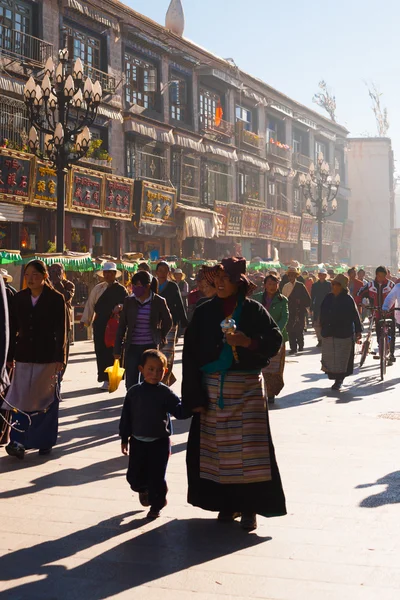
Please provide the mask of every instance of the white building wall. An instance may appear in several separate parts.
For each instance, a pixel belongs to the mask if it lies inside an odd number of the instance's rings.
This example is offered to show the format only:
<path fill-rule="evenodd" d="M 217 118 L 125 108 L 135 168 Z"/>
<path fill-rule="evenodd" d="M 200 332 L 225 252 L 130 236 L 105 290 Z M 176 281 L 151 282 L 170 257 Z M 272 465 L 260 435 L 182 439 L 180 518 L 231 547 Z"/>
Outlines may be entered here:
<path fill-rule="evenodd" d="M 348 163 L 349 185 L 351 192 L 351 199 L 349 203 L 349 218 L 354 222 L 352 238 L 352 264 L 376 266 L 382 264 L 391 266 L 391 233 L 394 227 L 392 220 L 391 201 L 392 182 L 390 181 L 391 173 L 391 143 L 389 139 L 383 138 L 367 138 L 363 139 L 349 139 Z"/>

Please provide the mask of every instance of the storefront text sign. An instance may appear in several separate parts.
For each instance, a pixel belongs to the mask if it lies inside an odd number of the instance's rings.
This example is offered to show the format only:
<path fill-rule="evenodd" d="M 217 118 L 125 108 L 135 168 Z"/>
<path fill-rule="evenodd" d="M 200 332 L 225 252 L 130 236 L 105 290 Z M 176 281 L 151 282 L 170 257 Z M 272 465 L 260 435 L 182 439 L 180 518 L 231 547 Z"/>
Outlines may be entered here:
<path fill-rule="evenodd" d="M 287 242 L 297 243 L 299 239 L 299 236 L 301 224 L 301 217 L 293 215 L 291 215 L 290 218 L 288 236 Z"/>
<path fill-rule="evenodd" d="M 272 211 L 264 210 L 261 211 L 259 227 L 259 237 L 265 239 L 272 239 L 273 232 L 274 228 L 274 214 Z"/>
<path fill-rule="evenodd" d="M 122 219 L 130 220 L 132 216 L 133 196 L 134 181 L 131 179 L 109 175 L 105 175 L 105 199 L 104 214 Z"/>
<path fill-rule="evenodd" d="M 219 224 L 218 228 L 219 236 L 225 236 L 227 227 L 228 211 L 229 205 L 228 203 L 216 202 L 214 208 L 215 212 L 218 212 Z"/>
<path fill-rule="evenodd" d="M 243 210 L 243 206 L 230 203 L 229 206 L 226 236 L 241 236 L 242 228 Z"/>
<path fill-rule="evenodd" d="M 242 229 L 242 235 L 245 237 L 257 237 L 259 228 L 260 216 L 260 210 L 248 207 L 245 207 L 243 212 Z"/>
<path fill-rule="evenodd" d="M 288 241 L 289 224 L 290 220 L 290 215 L 287 215 L 276 213 L 275 216 L 273 239 L 279 241 Z"/>
<path fill-rule="evenodd" d="M 12 153 L 5 151 L 1 151 L 0 158 L 0 196 L 3 196 L 5 200 L 20 202 L 28 202 L 30 195 L 32 164 L 33 156 L 27 155 L 26 157 L 18 153 Z"/>
<path fill-rule="evenodd" d="M 314 222 L 314 218 L 311 215 L 305 214 L 302 215 L 302 220 L 300 232 L 300 240 L 303 241 L 311 241 L 312 234 Z"/>
<path fill-rule="evenodd" d="M 57 201 L 57 178 L 56 171 L 47 164 L 37 161 L 35 167 L 35 177 L 34 181 L 33 204 L 50 208 L 55 208 Z"/>
<path fill-rule="evenodd" d="M 88 169 L 74 168 L 70 174 L 70 197 L 69 210 L 89 214 L 101 214 L 103 186 L 103 174 Z"/>

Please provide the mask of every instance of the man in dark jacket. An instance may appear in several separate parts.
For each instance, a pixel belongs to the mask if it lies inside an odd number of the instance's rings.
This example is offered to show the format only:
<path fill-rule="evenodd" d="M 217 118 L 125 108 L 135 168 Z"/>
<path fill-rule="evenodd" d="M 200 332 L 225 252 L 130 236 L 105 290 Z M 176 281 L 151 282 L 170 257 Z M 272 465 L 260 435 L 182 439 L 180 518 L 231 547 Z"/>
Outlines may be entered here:
<path fill-rule="evenodd" d="M 127 389 L 138 383 L 140 361 L 144 351 L 150 349 L 157 349 L 166 342 L 166 337 L 172 326 L 172 318 L 165 299 L 151 291 L 151 275 L 145 271 L 138 271 L 132 278 L 132 295 L 125 299 L 123 309 L 121 313 L 114 348 L 114 358 L 121 358 L 123 340 L 125 340 L 125 349 L 126 385 Z"/>
<path fill-rule="evenodd" d="M 313 324 L 318 341 L 317 346 L 319 348 L 322 344 L 321 329 L 319 321 L 321 305 L 324 299 L 331 291 L 331 283 L 327 280 L 328 274 L 327 270 L 322 268 L 318 272 L 318 281 L 313 284 L 311 290 L 311 307 Z"/>
<path fill-rule="evenodd" d="M 293 355 L 304 350 L 304 326 L 307 310 L 310 306 L 311 302 L 310 296 L 304 284 L 298 281 L 298 270 L 294 267 L 289 267 L 287 274 L 288 278 L 288 282 L 284 287 L 282 293 L 289 301 L 289 319 L 287 327 L 288 336 L 289 336 L 290 352 L 289 354 Z"/>

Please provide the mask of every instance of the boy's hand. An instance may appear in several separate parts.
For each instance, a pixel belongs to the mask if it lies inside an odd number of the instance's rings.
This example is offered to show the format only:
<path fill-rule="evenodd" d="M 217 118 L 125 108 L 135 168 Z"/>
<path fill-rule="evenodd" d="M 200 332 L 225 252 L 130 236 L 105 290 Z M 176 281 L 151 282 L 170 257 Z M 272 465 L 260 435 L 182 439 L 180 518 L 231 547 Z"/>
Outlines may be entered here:
<path fill-rule="evenodd" d="M 128 445 L 129 447 L 128 443 L 121 443 L 121 450 L 122 454 L 126 456 L 127 454 L 128 456 Z"/>

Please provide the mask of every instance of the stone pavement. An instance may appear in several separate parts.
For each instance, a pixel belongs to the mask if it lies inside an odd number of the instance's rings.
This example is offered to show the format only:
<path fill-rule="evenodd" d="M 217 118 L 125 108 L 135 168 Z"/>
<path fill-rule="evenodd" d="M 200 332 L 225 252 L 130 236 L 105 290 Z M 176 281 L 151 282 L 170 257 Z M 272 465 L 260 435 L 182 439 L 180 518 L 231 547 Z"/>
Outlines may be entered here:
<path fill-rule="evenodd" d="M 219 525 L 214 516 L 186 504 L 185 446 L 189 421 L 176 423 L 168 475 L 170 501 L 157 522 L 147 523 L 144 512 L 125 481 L 126 458 L 121 455 L 117 431 L 123 392 L 99 393 L 96 388 L 93 348 L 89 341 L 75 344 L 63 389 L 59 442 L 51 457 L 39 458 L 36 452 L 28 452 L 23 463 L 10 458 L 0 448 L 0 553 L 0 600 L 99 600 L 106 599 L 221 600 L 259 598 L 274 600 L 391 600 L 400 598 L 400 432 L 399 363 L 389 370 L 387 383 L 378 381 L 378 363 L 370 359 L 362 373 L 348 379 L 348 391 L 331 393 L 329 382 L 319 370 L 319 357 L 314 336 L 308 335 L 305 354 L 288 360 L 285 391 L 271 411 L 271 426 L 288 503 L 288 516 L 277 519 L 259 519 L 259 529 L 247 535 L 236 525 Z M 178 353 L 177 372 L 182 364 Z"/>

